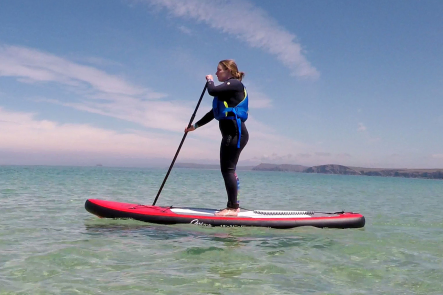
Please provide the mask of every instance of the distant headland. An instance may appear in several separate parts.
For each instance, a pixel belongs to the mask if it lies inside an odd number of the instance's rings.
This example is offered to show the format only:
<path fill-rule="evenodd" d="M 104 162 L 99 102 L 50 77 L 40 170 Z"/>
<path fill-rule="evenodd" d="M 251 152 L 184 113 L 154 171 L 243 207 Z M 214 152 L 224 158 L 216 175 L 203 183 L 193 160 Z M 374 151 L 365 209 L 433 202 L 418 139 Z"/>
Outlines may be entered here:
<path fill-rule="evenodd" d="M 371 168 L 355 167 L 333 164 L 314 166 L 311 167 L 299 165 L 285 164 L 276 164 L 262 163 L 256 166 L 238 166 L 236 170 L 241 170 L 245 171 L 249 170 L 256 171 L 276 171 L 287 172 L 310 173 L 332 174 L 347 175 L 381 176 L 388 177 L 421 178 L 432 179 L 443 179 L 443 169 L 403 169 L 381 168 Z M 198 164 L 190 163 L 176 163 L 174 167 L 179 168 L 210 169 L 219 169 L 219 165 Z"/>

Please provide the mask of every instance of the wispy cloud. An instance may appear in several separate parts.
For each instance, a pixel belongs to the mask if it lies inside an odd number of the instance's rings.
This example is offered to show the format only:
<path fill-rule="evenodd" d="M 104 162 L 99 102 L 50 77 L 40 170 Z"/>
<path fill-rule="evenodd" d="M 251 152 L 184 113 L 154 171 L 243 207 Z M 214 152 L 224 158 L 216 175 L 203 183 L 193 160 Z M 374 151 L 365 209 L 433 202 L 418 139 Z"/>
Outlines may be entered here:
<path fill-rule="evenodd" d="M 81 63 L 84 63 L 89 64 L 95 66 L 106 66 L 119 67 L 123 66 L 122 64 L 114 61 L 105 59 L 100 57 L 94 57 L 92 56 L 88 57 L 84 57 L 80 56 L 78 57 L 74 56 L 73 60 L 75 60 Z"/>
<path fill-rule="evenodd" d="M 37 98 L 38 101 L 62 105 L 80 110 L 133 122 L 145 127 L 171 131 L 181 131 L 186 124 L 192 111 L 192 106 L 182 102 L 178 103 L 172 100 L 160 100 L 167 95 L 153 91 L 133 84 L 118 76 L 112 75 L 91 66 L 85 66 L 55 55 L 28 48 L 13 46 L 1 46 L 0 51 L 0 76 L 14 77 L 25 83 L 55 83 L 63 85 L 78 94 L 75 101 L 62 101 L 55 99 Z M 254 99 L 251 107 L 256 108 L 270 107 L 271 101 L 267 96 L 251 86 Z M 204 133 L 196 136 L 207 136 L 214 139 L 218 133 L 215 129 Z"/>
<path fill-rule="evenodd" d="M 121 157 L 131 159 L 153 158 L 158 159 L 171 159 L 180 141 L 181 134 L 167 134 L 150 131 L 130 130 L 118 132 L 109 129 L 99 128 L 85 124 L 61 124 L 54 121 L 36 119 L 36 114 L 32 113 L 8 111 L 0 107 L 0 162 L 11 164 L 18 163 L 25 164 L 34 163 L 26 158 L 31 154 L 40 157 L 45 154 L 45 160 L 36 161 L 41 164 L 50 163 L 64 163 L 69 165 L 83 162 L 87 159 L 110 159 L 114 157 Z M 339 154 L 334 156 L 329 153 L 311 153 L 313 147 L 279 135 L 272 129 L 252 119 L 248 123 L 248 129 L 254 134 L 242 154 L 240 163 L 251 162 L 251 163 L 264 162 L 287 164 L 318 165 L 325 164 L 324 160 L 326 155 L 328 162 L 337 160 L 343 165 L 361 165 L 352 161 L 349 154 Z M 190 133 L 180 153 L 180 160 L 185 161 L 197 161 L 202 159 L 214 163 L 218 163 L 220 138 L 217 124 L 209 124 L 194 132 Z M 16 160 L 2 157 L 5 152 L 16 153 Z M 443 154 L 434 154 L 431 159 L 443 159 Z M 129 161 L 123 161 L 118 165 L 126 165 Z M 79 159 L 78 163 L 72 157 Z"/>
<path fill-rule="evenodd" d="M 316 152 L 315 154 L 316 156 L 325 157 L 330 157 L 331 155 L 331 153 L 323 152 Z"/>
<path fill-rule="evenodd" d="M 96 68 L 75 63 L 68 60 L 51 54 L 28 48 L 13 46 L 0 46 L 0 76 L 18 77 L 23 82 L 33 83 L 38 82 L 56 82 L 66 85 L 80 87 L 92 93 L 101 93 L 134 96 L 142 97 L 148 99 L 164 98 L 165 94 L 155 92 L 145 88 L 136 86 L 115 75 L 111 75 Z"/>
<path fill-rule="evenodd" d="M 245 0 L 228 0 L 215 2 L 195 0 L 143 0 L 157 7 L 165 8 L 174 16 L 194 19 L 207 24 L 213 28 L 234 36 L 241 40 L 246 42 L 249 46 L 256 48 L 260 48 L 275 56 L 297 76 L 315 78 L 319 77 L 319 72 L 312 66 L 303 53 L 302 45 L 296 40 L 296 36 L 282 27 L 262 9 Z"/>
<path fill-rule="evenodd" d="M 129 130 L 125 132 L 118 132 L 108 129 L 98 128 L 84 124 L 60 124 L 56 122 L 47 120 L 37 120 L 34 113 L 14 112 L 0 108 L 0 116 L 3 120 L 0 123 L 0 147 L 2 151 L 29 152 L 35 153 L 42 152 L 73 153 L 98 153 L 104 155 L 123 155 L 137 157 L 166 157 L 174 154 L 179 142 L 176 136 L 172 136 L 165 134 L 150 132 Z M 203 148 L 199 151 L 199 155 L 204 156 L 211 156 L 210 150 L 202 143 Z M 190 156 L 194 155 L 194 150 L 183 148 L 183 156 Z"/>
<path fill-rule="evenodd" d="M 62 105 L 80 110 L 112 117 L 136 123 L 146 127 L 174 131 L 181 130 L 188 118 L 192 110 L 184 103 L 178 104 L 173 101 L 158 100 L 167 96 L 165 94 L 153 91 L 147 88 L 134 85 L 122 78 L 105 72 L 93 67 L 79 64 L 58 56 L 32 49 L 14 46 L 1 46 L 0 51 L 0 76 L 14 77 L 25 83 L 55 83 L 63 85 L 78 95 L 76 101 L 61 101 L 53 99 L 40 99 L 38 100 Z"/>
<path fill-rule="evenodd" d="M 211 74 L 215 76 L 216 68 L 213 64 L 208 64 L 204 63 L 201 59 L 197 58 L 193 53 L 185 49 L 172 49 L 168 54 L 171 60 L 178 70 L 196 79 L 200 79 L 203 83 L 205 74 Z M 249 105 L 251 109 L 273 108 L 273 99 L 268 96 L 263 90 L 259 83 L 255 83 L 248 78 L 247 72 L 245 82 L 250 99 Z M 208 73 L 208 69 L 212 69 L 213 72 L 209 71 Z"/>
<path fill-rule="evenodd" d="M 380 137 L 374 137 L 371 133 L 367 131 L 367 128 L 365 124 L 360 122 L 358 125 L 357 131 L 360 132 L 362 132 L 362 136 L 365 138 L 368 143 L 372 143 L 371 144 L 380 142 L 383 139 Z"/>
<path fill-rule="evenodd" d="M 361 132 L 363 132 L 367 130 L 367 127 L 362 123 L 358 123 L 358 128 L 357 130 Z"/>
<path fill-rule="evenodd" d="M 247 127 L 249 131 L 254 136 L 251 136 L 247 145 L 242 155 L 243 160 L 248 159 L 258 161 L 280 161 L 284 159 L 291 163 L 298 160 L 294 157 L 286 157 L 289 155 L 293 155 L 301 153 L 308 153 L 313 147 L 304 143 L 296 141 L 292 139 L 279 134 L 279 132 L 271 127 L 264 124 L 258 121 L 253 117 L 250 117 L 247 122 Z"/>
<path fill-rule="evenodd" d="M 254 87 L 252 86 L 253 87 L 248 87 L 248 94 L 252 99 L 251 99 L 249 104 L 250 108 L 254 109 L 263 108 L 271 108 L 272 106 L 272 99 L 271 99 L 265 94 Z"/>
<path fill-rule="evenodd" d="M 0 76 L 14 77 L 23 82 L 30 83 L 54 83 L 64 86 L 76 95 L 72 101 L 40 97 L 35 100 L 57 104 L 87 112 L 108 116 L 136 123 L 142 126 L 158 130 L 166 130 L 174 132 L 173 136 L 168 133 L 159 134 L 152 131 L 147 132 L 142 136 L 140 132 L 128 131 L 123 133 L 81 124 L 61 124 L 57 122 L 35 119 L 35 114 L 6 112 L 0 108 L 0 148 L 12 150 L 57 151 L 75 151 L 131 154 L 167 157 L 171 153 L 170 149 L 176 149 L 178 141 L 176 132 L 182 132 L 195 105 L 160 98 L 166 95 L 133 84 L 120 77 L 112 75 L 91 66 L 82 65 L 61 57 L 28 48 L 3 45 L 0 49 Z M 256 120 L 251 116 L 248 120 L 248 127 L 254 135 L 248 144 L 243 160 L 252 157 L 261 157 L 264 153 L 271 154 L 285 155 L 308 152 L 312 148 L 281 135 L 272 128 Z M 206 157 L 217 160 L 220 136 L 217 124 L 213 123 L 189 135 L 186 143 L 193 149 L 184 149 L 181 155 L 190 159 Z M 251 87 L 247 89 L 255 99 L 252 108 L 271 107 L 271 100 L 257 88 Z M 202 110 L 199 114 L 203 114 L 206 110 Z"/>
<path fill-rule="evenodd" d="M 154 158 L 169 158 L 173 156 L 180 141 L 181 135 L 174 135 L 150 131 L 130 130 L 119 132 L 109 129 L 99 128 L 85 124 L 61 124 L 55 121 L 35 119 L 37 114 L 32 113 L 8 111 L 0 107 L 0 151 L 7 151 L 20 153 L 47 154 L 53 152 L 66 158 L 70 155 L 80 153 L 85 157 L 96 155 L 104 156 L 121 156 L 135 158 L 149 157 Z M 309 148 L 288 138 L 273 134 L 260 123 L 252 119 L 248 127 L 254 130 L 254 134 L 244 151 L 241 160 L 256 159 L 266 159 L 262 154 L 269 154 L 268 160 L 278 160 L 283 163 L 294 159 L 290 152 L 305 151 Z M 204 158 L 218 163 L 220 138 L 217 124 L 210 124 L 190 133 L 180 153 L 180 159 L 196 160 Z M 275 142 L 283 144 L 276 146 Z"/>
<path fill-rule="evenodd" d="M 192 35 L 192 33 L 191 29 L 190 29 L 187 27 L 182 25 L 178 27 L 179 30 L 184 33 L 188 35 Z"/>
<path fill-rule="evenodd" d="M 74 108 L 78 110 L 94 113 L 136 123 L 145 127 L 171 131 L 175 132 L 183 130 L 192 112 L 190 107 L 183 106 L 173 101 L 142 101 L 133 99 L 129 97 L 111 100 L 104 103 L 92 100 L 77 102 L 63 102 L 55 100 L 39 100 Z"/>

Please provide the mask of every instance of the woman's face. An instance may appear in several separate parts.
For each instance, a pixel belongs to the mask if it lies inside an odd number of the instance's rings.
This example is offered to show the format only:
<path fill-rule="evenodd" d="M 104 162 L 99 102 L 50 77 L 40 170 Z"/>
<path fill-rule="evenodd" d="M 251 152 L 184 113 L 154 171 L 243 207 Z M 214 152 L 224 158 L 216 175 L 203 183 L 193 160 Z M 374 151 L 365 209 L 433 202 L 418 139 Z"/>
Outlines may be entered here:
<path fill-rule="evenodd" d="M 216 75 L 219 81 L 222 82 L 226 81 L 228 78 L 233 77 L 228 69 L 224 69 L 222 65 L 219 64 L 217 68 L 217 70 Z"/>

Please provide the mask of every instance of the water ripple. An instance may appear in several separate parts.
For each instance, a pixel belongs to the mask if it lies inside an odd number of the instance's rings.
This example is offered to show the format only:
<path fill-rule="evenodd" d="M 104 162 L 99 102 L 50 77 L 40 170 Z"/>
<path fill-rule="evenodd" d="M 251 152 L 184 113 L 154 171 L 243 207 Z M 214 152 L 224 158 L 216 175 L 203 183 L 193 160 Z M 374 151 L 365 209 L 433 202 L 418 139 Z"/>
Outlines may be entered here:
<path fill-rule="evenodd" d="M 429 180 L 265 172 L 239 172 L 242 183 L 241 207 L 260 209 L 277 209 L 352 210 L 366 215 L 367 223 L 364 229 L 337 230 L 306 227 L 286 230 L 259 228 L 209 228 L 190 225 L 158 225 L 128 220 L 109 220 L 96 218 L 85 211 L 83 205 L 86 198 L 102 198 L 135 203 L 151 203 L 166 172 L 162 169 L 140 169 L 93 167 L 17 167 L 1 166 L 0 171 L 0 252 L 0 294 L 238 294 L 442 294 L 443 268 L 443 221 L 439 210 L 443 188 L 442 182 Z M 176 205 L 222 207 L 225 202 L 224 184 L 218 171 L 178 169 L 172 172 L 159 201 L 159 205 Z"/>

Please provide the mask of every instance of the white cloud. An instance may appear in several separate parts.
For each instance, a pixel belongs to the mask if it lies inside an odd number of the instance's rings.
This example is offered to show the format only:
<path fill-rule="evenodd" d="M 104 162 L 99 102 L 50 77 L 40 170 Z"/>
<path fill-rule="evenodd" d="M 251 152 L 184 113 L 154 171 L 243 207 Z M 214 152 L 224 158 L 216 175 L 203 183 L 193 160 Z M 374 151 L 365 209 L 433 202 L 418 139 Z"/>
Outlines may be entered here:
<path fill-rule="evenodd" d="M 255 6 L 250 2 L 243 0 L 228 0 L 215 2 L 195 0 L 144 0 L 158 7 L 164 7 L 174 15 L 178 17 L 182 17 L 191 18 L 207 24 L 213 28 L 234 36 L 250 45 L 251 47 L 260 48 L 271 54 L 276 56 L 284 65 L 290 69 L 294 75 L 301 77 L 306 77 L 317 78 L 320 74 L 309 62 L 303 54 L 302 46 L 296 41 L 296 36 L 282 27 L 263 10 Z"/>
<path fill-rule="evenodd" d="M 62 102 L 55 100 L 46 100 L 46 101 L 74 108 L 83 111 L 112 117 L 135 123 L 145 127 L 171 131 L 175 132 L 183 130 L 189 119 L 192 112 L 191 108 L 177 103 L 173 101 L 142 101 L 134 99 L 130 97 L 114 97 L 114 100 L 104 101 L 106 102 L 98 101 L 66 102 Z M 108 99 L 112 99 L 110 96 Z"/>
<path fill-rule="evenodd" d="M 76 61 L 80 63 L 89 64 L 94 66 L 105 67 L 122 67 L 123 65 L 121 63 L 103 58 L 99 57 L 89 56 L 90 57 L 79 56 L 75 54 L 74 55 L 70 55 L 70 59 L 74 61 Z"/>
<path fill-rule="evenodd" d="M 249 141 L 241 157 L 244 160 L 248 159 L 253 160 L 265 159 L 272 160 L 282 160 L 283 158 L 290 162 L 297 161 L 294 157 L 289 158 L 285 157 L 290 154 L 292 155 L 302 153 L 307 153 L 312 150 L 312 146 L 302 143 L 281 135 L 273 128 L 258 121 L 252 116 L 251 116 L 246 123 L 250 136 Z"/>
<path fill-rule="evenodd" d="M 216 68 L 214 65 L 210 65 L 203 63 L 200 59 L 196 58 L 193 54 L 184 50 L 173 50 L 170 54 L 171 58 L 176 66 L 180 68 L 179 70 L 184 73 L 190 75 L 196 79 L 200 79 L 205 82 L 204 77 L 205 74 L 211 74 L 215 76 Z M 249 107 L 253 109 L 264 108 L 272 108 L 272 99 L 267 96 L 262 90 L 259 84 L 252 82 L 248 79 L 245 80 L 246 87 L 250 98 Z M 214 72 L 207 72 L 209 67 Z"/>
<path fill-rule="evenodd" d="M 10 76 L 26 80 L 26 82 L 50 82 L 68 86 L 70 90 L 80 93 L 78 101 L 61 101 L 53 99 L 39 98 L 35 100 L 62 105 L 83 111 L 112 117 L 136 123 L 145 127 L 171 131 L 181 131 L 188 122 L 194 106 L 187 103 L 173 101 L 155 100 L 166 96 L 164 94 L 148 90 L 145 88 L 133 85 L 121 78 L 111 75 L 90 66 L 84 66 L 54 55 L 27 48 L 12 46 L 2 46 L 0 50 L 0 76 Z M 271 106 L 271 100 L 264 94 L 252 87 L 253 98 L 251 108 L 262 108 Z M 214 124 L 214 127 L 198 134 L 197 137 L 219 138 L 217 128 Z"/>
<path fill-rule="evenodd" d="M 431 157 L 435 159 L 443 159 L 443 154 L 433 154 Z"/>
<path fill-rule="evenodd" d="M 138 132 L 128 131 L 123 133 L 82 124 L 61 124 L 51 121 L 34 119 L 36 114 L 4 111 L 0 107 L 0 150 L 41 152 L 54 151 L 70 153 L 74 152 L 131 155 L 158 157 L 167 157 L 173 154 L 194 107 L 193 103 L 159 100 L 164 95 L 133 84 L 121 78 L 92 67 L 78 64 L 61 57 L 31 49 L 12 46 L 2 46 L 0 50 L 0 76 L 8 76 L 34 83 L 56 83 L 77 94 L 76 101 L 64 101 L 38 97 L 34 100 L 57 104 L 96 114 L 104 115 L 136 123 L 149 128 L 172 131 L 172 134 L 161 134 L 153 132 L 147 132 L 142 135 Z M 256 121 L 252 115 L 248 120 L 247 125 L 252 135 L 242 159 L 254 157 L 264 153 L 284 155 L 308 152 L 310 147 L 278 134 L 273 128 Z M 217 161 L 219 155 L 220 133 L 216 121 L 188 135 L 187 144 L 180 156 L 192 159 L 208 158 Z M 253 99 L 252 108 L 271 107 L 271 101 L 267 96 L 254 87 L 249 87 Z"/>
<path fill-rule="evenodd" d="M 117 132 L 112 130 L 94 127 L 86 124 L 61 124 L 53 121 L 36 119 L 36 114 L 30 113 L 8 111 L 0 107 L 0 151 L 7 151 L 26 154 L 53 154 L 68 158 L 72 155 L 81 153 L 85 157 L 92 155 L 99 155 L 103 158 L 117 156 L 136 158 L 172 158 L 176 151 L 180 142 L 182 134 L 166 134 L 133 130 L 127 130 L 123 132 Z M 272 154 L 271 159 L 278 159 L 282 161 L 293 160 L 289 155 L 293 152 L 305 151 L 310 148 L 285 137 L 272 134 L 272 130 L 251 118 L 248 127 L 253 133 L 247 146 L 242 155 L 241 160 L 245 161 L 252 158 L 262 157 L 264 153 Z M 186 141 L 180 153 L 180 159 L 195 160 L 207 159 L 214 162 L 218 162 L 220 141 L 221 137 L 216 122 L 211 123 L 188 134 Z"/>
<path fill-rule="evenodd" d="M 271 99 L 265 94 L 259 91 L 252 87 L 248 87 L 248 96 L 250 97 L 249 106 L 249 107 L 253 109 L 264 108 L 271 108 L 272 106 L 272 99 Z"/>
<path fill-rule="evenodd" d="M 30 113 L 8 111 L 0 107 L 0 164 L 34 164 L 58 164 L 75 165 L 79 164 L 94 165 L 97 161 L 119 165 L 144 165 L 138 159 L 163 159 L 164 165 L 169 164 L 178 147 L 183 134 L 166 134 L 136 130 L 127 130 L 123 132 L 117 132 L 109 129 L 99 128 L 84 124 L 62 124 L 53 121 L 36 119 L 36 114 Z M 256 164 L 260 162 L 271 162 L 283 164 L 299 164 L 308 166 L 325 164 L 323 157 L 311 152 L 315 147 L 300 143 L 276 134 L 275 130 L 258 122 L 251 118 L 248 124 L 251 139 L 240 157 L 240 164 Z M 219 147 L 221 138 L 216 121 L 211 123 L 189 134 L 179 156 L 179 161 L 200 161 L 205 158 L 205 163 L 218 163 Z M 363 166 L 371 167 L 375 165 L 374 159 L 369 155 L 356 158 L 346 154 L 330 155 L 327 162 L 337 162 L 344 165 Z M 443 159 L 443 154 L 434 154 L 427 166 L 432 167 L 437 159 Z M 388 162 L 392 167 L 405 165 L 403 159 Z M 115 158 L 125 158 L 118 162 Z M 13 160 L 10 154 L 16 154 Z M 415 157 L 408 157 L 413 161 Z M 325 157 L 330 153 L 324 153 Z"/>
<path fill-rule="evenodd" d="M 184 114 L 192 114 L 192 108 L 185 103 L 178 104 L 173 101 L 167 101 L 157 100 L 166 96 L 162 93 L 152 91 L 146 88 L 133 85 L 122 78 L 112 75 L 90 66 L 84 66 L 54 55 L 27 48 L 12 46 L 2 46 L 0 50 L 0 76 L 17 77 L 21 82 L 34 83 L 50 82 L 67 86 L 69 90 L 80 94 L 77 101 L 68 102 L 51 99 L 36 99 L 42 101 L 54 103 L 93 113 L 104 115 L 136 123 L 146 127 L 173 131 L 182 130 L 189 119 L 189 115 Z"/>
<path fill-rule="evenodd" d="M 357 131 L 359 132 L 363 132 L 363 135 L 367 142 L 367 143 L 374 144 L 372 143 L 377 143 L 382 141 L 382 138 L 380 137 L 374 137 L 369 133 L 371 132 L 367 132 L 367 128 L 364 123 L 359 122 L 358 125 Z"/>
<path fill-rule="evenodd" d="M 94 93 L 99 93 L 123 95 L 136 96 L 151 99 L 160 98 L 165 96 L 165 94 L 154 92 L 148 89 L 133 85 L 122 78 L 112 75 L 106 73 L 93 67 L 78 64 L 57 56 L 32 49 L 14 46 L 0 46 L 0 76 L 18 77 L 23 82 L 33 83 L 38 82 L 57 82 L 66 85 L 79 87 L 87 91 Z"/>
<path fill-rule="evenodd" d="M 92 127 L 87 125 L 73 124 L 59 124 L 55 122 L 46 120 L 34 120 L 35 114 L 18 112 L 8 112 L 0 107 L 0 117 L 4 119 L 0 126 L 0 134 L 1 148 L 5 149 L 27 151 L 62 151 L 69 152 L 78 151 L 101 152 L 105 153 L 110 152 L 133 152 L 138 149 L 142 150 L 139 143 L 143 138 L 134 136 L 133 134 L 120 134 L 116 132 Z M 153 136 L 148 140 L 153 143 L 161 141 L 161 136 Z"/>
<path fill-rule="evenodd" d="M 0 107 L 0 148 L 3 151 L 42 153 L 52 152 L 61 153 L 90 153 L 110 156 L 115 155 L 122 155 L 136 157 L 164 157 L 173 156 L 178 146 L 180 136 L 149 132 L 134 131 L 118 132 L 111 130 L 93 127 L 85 124 L 62 124 L 52 121 L 35 119 L 35 114 L 31 113 L 15 112 L 7 111 Z M 198 155 L 204 157 L 211 157 L 212 151 L 203 143 L 198 151 Z M 194 151 L 190 148 L 184 148 L 182 155 L 186 156 L 190 156 L 194 155 Z M 195 139 L 189 139 L 190 143 L 195 142 Z"/>
<path fill-rule="evenodd" d="M 362 123 L 358 123 L 358 129 L 356 130 L 363 132 L 367 130 L 366 126 Z"/>
<path fill-rule="evenodd" d="M 188 35 L 192 35 L 192 31 L 187 27 L 182 25 L 178 27 L 179 30 L 184 33 Z"/>

